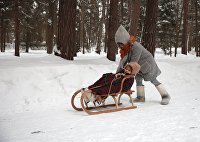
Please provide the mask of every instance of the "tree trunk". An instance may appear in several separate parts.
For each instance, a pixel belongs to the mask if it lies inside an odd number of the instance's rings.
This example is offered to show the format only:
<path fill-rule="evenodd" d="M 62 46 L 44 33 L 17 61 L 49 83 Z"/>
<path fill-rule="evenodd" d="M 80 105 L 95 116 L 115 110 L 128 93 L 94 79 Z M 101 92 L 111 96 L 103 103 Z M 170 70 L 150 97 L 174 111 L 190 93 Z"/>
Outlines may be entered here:
<path fill-rule="evenodd" d="M 5 52 L 4 43 L 5 45 L 4 41 L 5 31 L 4 16 L 4 13 L 2 8 L 1 10 L 1 52 Z"/>
<path fill-rule="evenodd" d="M 100 20 L 100 23 L 98 33 L 97 42 L 97 46 L 96 53 L 100 54 L 101 50 L 102 37 L 103 23 L 105 19 L 105 1 L 102 1 L 102 7 L 103 5 L 102 12 L 102 16 Z"/>
<path fill-rule="evenodd" d="M 187 55 L 187 51 L 188 39 L 188 14 L 189 6 L 188 6 L 189 4 L 189 0 L 183 0 L 183 13 L 184 11 L 183 16 L 183 27 L 182 42 L 182 54 L 183 54 Z"/>
<path fill-rule="evenodd" d="M 105 41 L 104 47 L 104 51 L 106 54 L 108 47 L 108 32 L 109 18 L 109 5 L 108 7 L 109 3 L 107 0 L 106 1 L 106 8 L 107 6 L 105 13 L 106 11 L 105 18 L 105 23 L 104 21 L 105 25 L 105 32 L 104 43 Z"/>
<path fill-rule="evenodd" d="M 82 0 L 81 4 L 81 8 L 80 19 L 80 48 L 82 48 L 82 53 L 85 54 L 84 39 L 84 24 L 85 10 L 84 2 Z"/>
<path fill-rule="evenodd" d="M 20 56 L 19 49 L 19 7 L 18 9 L 19 4 L 19 0 L 15 0 L 15 56 Z"/>
<path fill-rule="evenodd" d="M 144 29 L 142 38 L 144 47 L 154 56 L 156 43 L 156 24 L 157 20 L 158 4 L 158 0 L 147 0 L 147 4 L 146 15 L 144 22 Z"/>
<path fill-rule="evenodd" d="M 30 21 L 29 17 L 27 17 L 25 18 L 27 26 L 25 28 L 26 32 L 25 30 L 26 34 L 26 40 L 25 38 L 26 42 L 25 40 L 26 44 L 26 47 L 25 52 L 28 53 L 29 51 L 31 39 L 31 35 L 30 30 L 32 29 L 29 28 L 30 22 Z"/>
<path fill-rule="evenodd" d="M 53 50 L 54 32 L 54 26 L 53 28 L 54 24 L 54 15 L 56 3 L 56 1 L 49 0 L 48 3 L 49 4 L 48 9 L 48 15 L 47 24 L 46 39 L 47 52 L 48 54 L 52 54 Z"/>
<path fill-rule="evenodd" d="M 140 0 L 129 0 L 131 5 L 131 19 L 130 32 L 128 32 L 132 35 L 135 35 L 136 37 L 137 33 L 138 21 L 139 20 L 140 12 L 140 7 L 141 3 Z"/>
<path fill-rule="evenodd" d="M 27 26 L 26 29 L 26 51 L 24 52 L 28 53 L 29 52 L 30 44 L 30 37 L 31 35 L 29 30 L 30 30 Z"/>
<path fill-rule="evenodd" d="M 73 0 L 60 0 L 60 8 L 59 12 L 60 12 L 59 16 L 60 20 L 59 25 L 59 43 L 61 55 L 62 58 L 69 60 L 73 60 L 74 54 L 76 48 L 75 47 L 75 38 L 76 30 L 75 32 L 76 18 L 76 6 L 77 2 Z"/>
<path fill-rule="evenodd" d="M 120 23 L 124 22 L 123 21 L 124 11 L 124 0 L 119 0 L 121 1 L 120 4 L 121 8 L 120 9 L 120 18 L 121 16 Z"/>
<path fill-rule="evenodd" d="M 118 0 L 111 0 L 110 3 L 110 15 L 109 20 L 108 35 L 108 47 L 107 58 L 112 61 L 115 61 L 116 60 L 116 56 L 117 48 L 115 41 L 115 34 L 119 26 L 119 21 L 118 16 L 119 18 L 118 11 Z"/>
<path fill-rule="evenodd" d="M 198 5 L 197 0 L 195 0 L 195 46 L 196 56 L 199 57 L 200 57 L 200 46 L 199 43 L 200 45 L 199 41 L 200 43 L 198 32 Z"/>
<path fill-rule="evenodd" d="M 179 17 L 179 8 L 181 5 L 179 2 L 179 0 L 177 0 L 176 4 L 177 3 L 176 19 L 176 41 L 175 48 L 175 52 L 174 56 L 176 57 L 177 53 L 177 51 L 179 44 L 179 36 L 181 24 L 182 18 L 183 6 L 181 9 L 180 16 L 180 20 Z"/>

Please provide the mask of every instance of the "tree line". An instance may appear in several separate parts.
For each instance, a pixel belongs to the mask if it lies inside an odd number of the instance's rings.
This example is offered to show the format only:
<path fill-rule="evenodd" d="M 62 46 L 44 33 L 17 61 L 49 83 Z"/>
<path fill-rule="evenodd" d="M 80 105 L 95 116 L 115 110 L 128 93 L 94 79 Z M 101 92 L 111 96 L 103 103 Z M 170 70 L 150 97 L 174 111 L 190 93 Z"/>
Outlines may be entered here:
<path fill-rule="evenodd" d="M 23 50 L 28 53 L 30 49 L 40 49 L 45 46 L 48 54 L 54 54 L 68 60 L 73 60 L 76 55 L 77 57 L 77 52 L 90 52 L 94 49 L 97 54 L 103 52 L 107 53 L 107 58 L 112 61 L 116 60 L 117 49 L 116 44 L 114 39 L 115 33 L 119 25 L 123 25 L 131 35 L 135 35 L 138 41 L 142 43 L 145 48 L 151 52 L 154 57 L 155 48 L 161 48 L 166 55 L 175 56 L 177 55 L 177 50 L 180 49 L 182 54 L 186 54 L 192 50 L 195 50 L 196 56 L 200 57 L 200 16 L 199 12 L 200 6 L 200 0 L 27 0 L 0 0 L 0 44 L 1 52 L 5 52 L 8 44 L 13 44 L 15 48 L 15 55 L 20 57 L 20 51 Z"/>

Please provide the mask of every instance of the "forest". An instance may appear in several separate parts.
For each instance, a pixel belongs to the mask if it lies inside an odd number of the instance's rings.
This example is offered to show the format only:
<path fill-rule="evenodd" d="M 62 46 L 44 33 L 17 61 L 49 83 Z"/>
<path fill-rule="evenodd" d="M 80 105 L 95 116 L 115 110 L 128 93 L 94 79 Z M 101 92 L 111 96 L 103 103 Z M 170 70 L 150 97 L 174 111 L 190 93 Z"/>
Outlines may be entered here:
<path fill-rule="evenodd" d="M 131 35 L 135 35 L 138 41 L 142 43 L 145 48 L 154 56 L 156 48 L 161 48 L 165 55 L 173 56 L 176 57 L 178 48 L 180 49 L 182 54 L 187 55 L 191 50 L 195 51 L 196 56 L 200 57 L 200 0 L 0 0 L 0 44 L 1 52 L 5 52 L 5 50 L 12 48 L 15 50 L 14 56 L 20 56 L 20 52 L 24 52 L 28 53 L 30 49 L 35 50 L 39 50 L 43 49 L 47 51 L 47 54 L 54 54 L 68 60 L 74 60 L 78 52 L 84 53 L 94 51 L 98 54 L 106 52 L 108 60 L 115 61 L 118 50 L 114 39 L 115 33 L 119 25 L 123 25 Z"/>

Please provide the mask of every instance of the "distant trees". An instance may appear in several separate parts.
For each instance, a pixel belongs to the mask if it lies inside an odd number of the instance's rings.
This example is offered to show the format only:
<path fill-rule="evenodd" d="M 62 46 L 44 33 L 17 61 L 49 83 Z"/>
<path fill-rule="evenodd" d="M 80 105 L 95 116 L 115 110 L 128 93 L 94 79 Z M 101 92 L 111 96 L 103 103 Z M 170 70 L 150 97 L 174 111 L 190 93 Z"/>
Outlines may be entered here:
<path fill-rule="evenodd" d="M 176 17 L 178 19 L 179 18 L 175 16 L 179 16 L 179 13 L 176 12 L 175 7 L 174 0 L 162 0 L 160 3 L 159 14 L 159 18 L 157 24 L 157 43 L 158 47 L 159 47 L 163 50 L 165 54 L 171 55 L 172 53 L 171 48 L 174 47 L 175 47 L 176 36 L 176 25 L 177 23 L 177 27 L 179 24 L 179 20 L 177 20 L 178 24 L 177 22 L 176 24 Z M 179 29 L 181 28 L 177 29 L 177 30 L 181 30 Z"/>
<path fill-rule="evenodd" d="M 16 25 L 16 15 L 15 0 L 0 0 L 0 44 L 1 52 L 5 52 L 6 48 L 11 47 L 15 47 L 14 41 L 15 43 L 16 27 L 18 27 L 19 51 L 23 50 L 28 53 L 30 49 L 46 49 L 48 54 L 55 53 L 66 59 L 73 60 L 77 52 L 82 52 L 82 53 L 94 51 L 98 54 L 105 51 L 109 60 L 115 61 L 117 50 L 114 40 L 114 35 L 120 23 L 128 30 L 130 34 L 134 34 L 139 42 L 141 42 L 154 56 L 155 48 L 161 48 L 165 54 L 172 56 L 173 52 L 175 57 L 179 51 L 184 54 L 196 51 L 196 56 L 200 56 L 200 16 L 199 12 L 200 6 L 200 0 L 119 0 L 80 0 L 78 1 L 74 0 L 75 8 L 73 6 L 73 14 L 70 6 L 68 9 L 67 5 L 72 1 L 54 0 L 38 0 L 18 1 L 19 17 L 19 26 Z M 64 9 L 62 3 L 68 3 Z M 66 26 L 70 32 L 66 33 Z M 60 50 L 53 50 L 56 48 Z"/>

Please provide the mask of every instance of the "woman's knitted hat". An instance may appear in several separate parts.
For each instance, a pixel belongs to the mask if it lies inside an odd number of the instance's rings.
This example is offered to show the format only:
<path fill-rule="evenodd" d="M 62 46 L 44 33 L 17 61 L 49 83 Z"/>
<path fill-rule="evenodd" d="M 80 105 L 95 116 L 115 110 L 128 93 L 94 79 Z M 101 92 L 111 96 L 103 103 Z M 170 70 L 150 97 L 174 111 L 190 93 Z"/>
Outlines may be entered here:
<path fill-rule="evenodd" d="M 126 29 L 125 29 L 121 24 L 116 32 L 115 37 L 115 41 L 116 43 L 120 43 L 127 44 L 128 40 L 129 42 L 130 36 Z"/>

